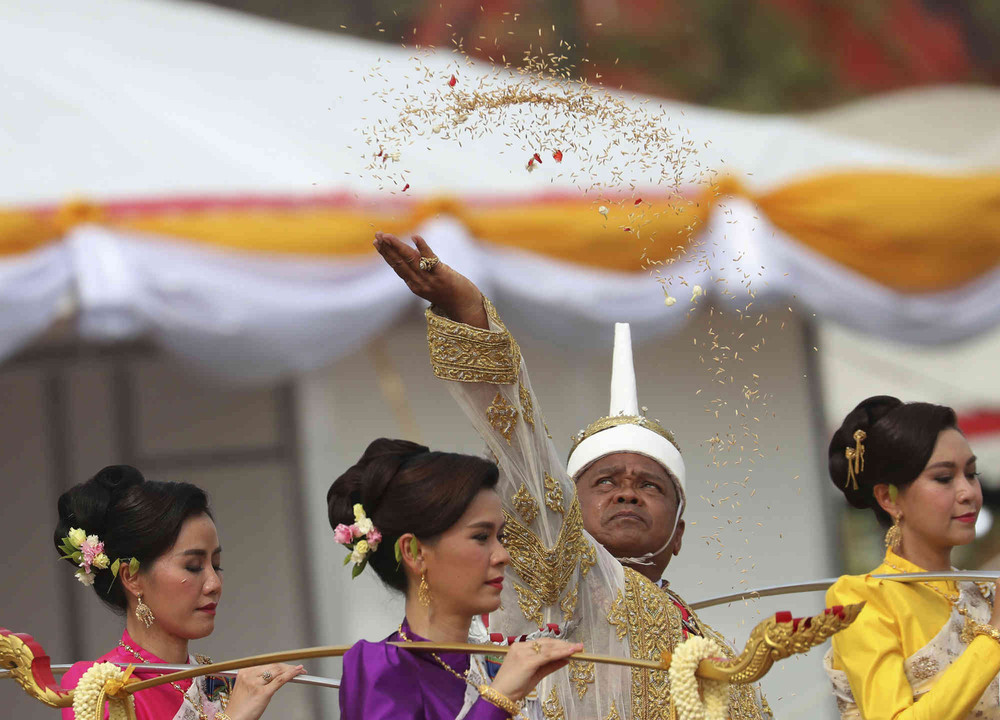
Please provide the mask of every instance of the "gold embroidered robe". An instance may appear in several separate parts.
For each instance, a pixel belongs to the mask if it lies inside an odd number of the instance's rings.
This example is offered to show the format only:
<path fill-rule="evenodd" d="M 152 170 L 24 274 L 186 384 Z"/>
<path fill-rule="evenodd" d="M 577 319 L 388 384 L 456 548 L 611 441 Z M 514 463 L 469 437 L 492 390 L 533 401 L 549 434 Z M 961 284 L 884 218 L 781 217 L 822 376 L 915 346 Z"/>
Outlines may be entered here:
<path fill-rule="evenodd" d="M 544 424 L 517 343 L 504 326 L 491 303 L 483 299 L 490 326 L 488 330 L 457 323 L 429 308 L 426 314 L 432 368 L 436 376 L 447 381 L 451 393 L 483 439 L 500 467 L 500 491 L 506 519 L 506 544 L 513 562 L 501 596 L 502 608 L 491 616 L 491 629 L 510 636 L 530 632 L 548 623 L 575 623 L 567 639 L 580 642 L 595 653 L 657 660 L 683 640 L 682 612 L 666 592 L 631 568 L 624 567 L 584 530 L 576 490 Z M 629 717 L 638 720 L 669 720 L 675 717 L 666 673 L 571 661 L 569 667 L 547 677 L 538 688 L 545 720 L 610 720 Z M 737 719 L 762 717 L 751 688 L 735 692 L 731 716 Z M 711 630 L 691 613 L 703 633 Z"/>

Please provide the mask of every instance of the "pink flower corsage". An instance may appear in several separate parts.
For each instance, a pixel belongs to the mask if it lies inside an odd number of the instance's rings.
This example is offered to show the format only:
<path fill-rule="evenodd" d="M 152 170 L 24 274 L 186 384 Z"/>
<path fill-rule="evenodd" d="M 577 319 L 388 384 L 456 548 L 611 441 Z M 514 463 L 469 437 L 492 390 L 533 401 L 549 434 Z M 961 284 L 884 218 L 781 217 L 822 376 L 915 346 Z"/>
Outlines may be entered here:
<path fill-rule="evenodd" d="M 369 554 L 377 549 L 382 539 L 382 535 L 375 527 L 371 519 L 367 517 L 361 504 L 357 503 L 353 507 L 355 522 L 350 526 L 340 523 L 334 530 L 335 543 L 346 545 L 350 551 L 344 562 L 344 566 L 353 562 L 352 578 L 357 576 L 363 571 L 367 564 Z"/>

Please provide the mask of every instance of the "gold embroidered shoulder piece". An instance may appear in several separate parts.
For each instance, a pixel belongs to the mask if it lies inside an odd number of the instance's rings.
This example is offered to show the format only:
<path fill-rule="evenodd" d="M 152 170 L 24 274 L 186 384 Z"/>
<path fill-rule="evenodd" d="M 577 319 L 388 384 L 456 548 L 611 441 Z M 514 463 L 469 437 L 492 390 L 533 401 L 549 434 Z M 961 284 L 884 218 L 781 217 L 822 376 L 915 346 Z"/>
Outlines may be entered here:
<path fill-rule="evenodd" d="M 586 564 L 596 552 L 584 535 L 581 510 L 575 495 L 555 543 L 550 549 L 530 529 L 511 513 L 505 510 L 505 546 L 511 557 L 512 567 L 526 587 L 515 584 L 520 606 L 527 619 L 536 620 L 541 607 L 555 605 L 565 592 L 577 566 L 581 565 L 581 574 L 590 568 Z"/>
<path fill-rule="evenodd" d="M 730 688 L 730 720 L 763 720 L 772 717 L 769 705 L 762 694 L 758 703 L 757 693 L 754 685 L 744 684 L 732 684 Z M 665 588 L 665 592 L 672 601 L 682 606 L 689 616 L 689 621 L 699 632 L 701 636 L 715 640 L 727 658 L 736 658 L 737 653 L 721 634 L 699 618 L 695 612 L 677 593 Z"/>
<path fill-rule="evenodd" d="M 609 612 L 607 620 L 615 629 L 619 639 L 628 638 L 632 658 L 660 660 L 664 651 L 672 651 L 683 638 L 681 613 L 666 594 L 649 580 L 627 566 L 624 570 L 625 584 L 624 591 L 620 590 Z M 668 677 L 666 672 L 635 668 L 632 672 L 632 708 L 631 717 L 635 720 L 669 720 L 672 716 Z"/>
<path fill-rule="evenodd" d="M 433 307 L 426 310 L 427 332 L 431 363 L 434 374 L 441 379 L 463 382 L 481 382 L 493 384 L 513 384 L 517 381 L 521 358 L 519 347 L 499 318 L 495 309 L 488 299 L 484 298 L 484 306 L 490 319 L 501 328 L 497 331 L 478 328 L 456 322 L 436 312 Z"/>

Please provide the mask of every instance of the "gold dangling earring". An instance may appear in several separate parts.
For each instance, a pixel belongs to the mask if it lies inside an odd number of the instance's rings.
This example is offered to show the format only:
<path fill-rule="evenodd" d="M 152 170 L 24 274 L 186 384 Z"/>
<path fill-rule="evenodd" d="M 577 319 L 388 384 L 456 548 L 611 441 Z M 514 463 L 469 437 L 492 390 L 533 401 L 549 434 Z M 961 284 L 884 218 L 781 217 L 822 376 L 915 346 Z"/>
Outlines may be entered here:
<path fill-rule="evenodd" d="M 885 534 L 885 543 L 886 549 L 894 552 L 898 550 L 902 537 L 900 522 L 901 516 L 893 516 L 893 524 Z"/>
<path fill-rule="evenodd" d="M 418 588 L 418 602 L 424 607 L 429 607 L 431 603 L 431 598 L 430 589 L 426 579 L 426 571 L 422 572 L 420 584 Z"/>
<path fill-rule="evenodd" d="M 144 603 L 141 594 L 138 597 L 138 601 L 134 612 L 137 619 L 144 624 L 147 629 L 153 625 L 155 618 L 149 606 Z"/>

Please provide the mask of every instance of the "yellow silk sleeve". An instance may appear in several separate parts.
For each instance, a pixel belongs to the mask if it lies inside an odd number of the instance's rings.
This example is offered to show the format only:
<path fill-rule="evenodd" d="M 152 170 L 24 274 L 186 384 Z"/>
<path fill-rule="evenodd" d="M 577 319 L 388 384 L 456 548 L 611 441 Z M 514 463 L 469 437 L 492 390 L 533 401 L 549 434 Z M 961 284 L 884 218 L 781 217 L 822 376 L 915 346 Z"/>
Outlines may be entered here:
<path fill-rule="evenodd" d="M 833 637 L 834 667 L 845 672 L 861 715 L 867 720 L 961 720 L 967 717 L 1000 669 L 1000 644 L 988 637 L 978 636 L 954 662 L 938 676 L 931 689 L 916 698 L 905 673 L 904 661 L 936 636 L 949 617 L 949 609 L 940 598 L 934 606 L 934 599 L 903 584 L 874 580 L 866 576 L 845 576 L 827 591 L 827 606 L 842 605 L 865 601 L 866 606 L 853 624 Z"/>

